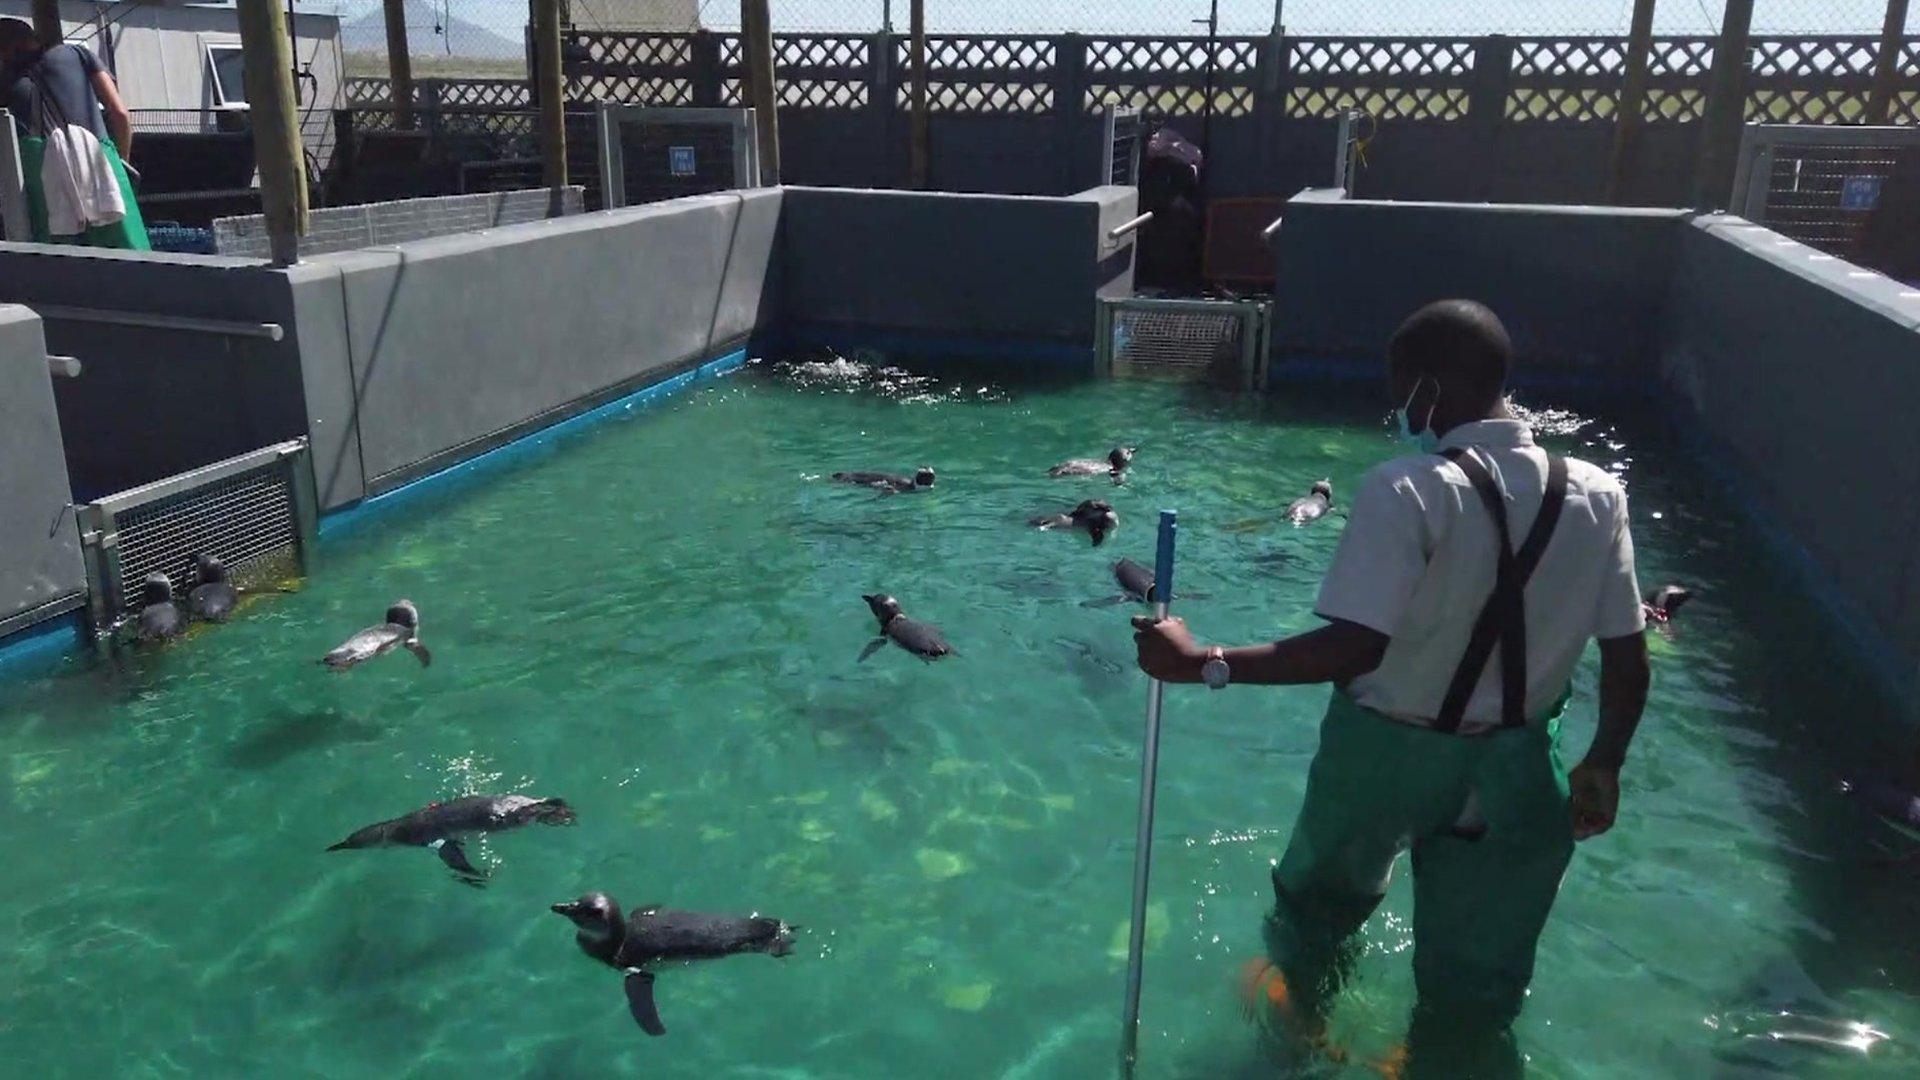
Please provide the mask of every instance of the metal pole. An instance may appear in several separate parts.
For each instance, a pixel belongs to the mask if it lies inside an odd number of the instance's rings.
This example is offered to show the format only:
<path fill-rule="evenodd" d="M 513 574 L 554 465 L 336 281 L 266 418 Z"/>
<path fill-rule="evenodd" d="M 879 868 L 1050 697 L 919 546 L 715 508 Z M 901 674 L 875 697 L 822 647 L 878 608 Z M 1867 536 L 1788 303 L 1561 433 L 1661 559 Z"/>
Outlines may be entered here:
<path fill-rule="evenodd" d="M 1201 138 L 1201 148 L 1203 160 L 1199 181 L 1201 201 L 1204 208 L 1209 187 L 1212 159 L 1210 136 L 1214 109 L 1219 0 L 1211 0 L 1209 14 L 1206 23 L 1208 28 Z"/>
<path fill-rule="evenodd" d="M 298 261 L 298 237 L 307 232 L 307 195 L 303 148 L 296 114 L 291 50 L 287 36 L 285 10 L 270 1 L 235 5 L 245 62 L 243 79 L 249 104 L 249 115 L 260 180 L 263 208 L 273 262 L 286 266 Z"/>
<path fill-rule="evenodd" d="M 893 30 L 892 10 L 893 10 L 892 0 L 883 0 L 882 13 L 882 30 L 890 34 Z"/>
<path fill-rule="evenodd" d="M 1150 679 L 1142 760 L 1141 790 L 1137 831 L 1126 991 L 1123 1019 L 1122 1074 L 1131 1077 L 1137 1060 L 1139 1015 L 1141 996 L 1161 720 L 1164 683 Z M 1178 512 L 1165 508 L 1160 512 L 1154 593 L 1156 618 L 1166 620 L 1173 593 L 1174 559 Z"/>
<path fill-rule="evenodd" d="M 1744 114 L 1746 96 L 1744 76 L 1748 65 L 1748 40 L 1754 0 L 1727 0 L 1721 33 L 1715 47 L 1711 86 L 1692 200 L 1695 208 L 1710 209 L 1726 205 Z"/>
<path fill-rule="evenodd" d="M 402 130 L 412 130 L 415 126 L 413 103 L 414 92 L 407 30 L 405 18 L 405 0 L 384 0 L 385 31 L 389 60 L 390 90 L 396 127 Z"/>
<path fill-rule="evenodd" d="M 1652 32 L 1656 0 L 1635 0 L 1626 57 L 1622 89 L 1616 108 L 1613 151 L 1606 200 L 1610 204 L 1619 204 L 1633 167 L 1641 133 L 1649 70 Z"/>
<path fill-rule="evenodd" d="M 777 77 L 768 0 L 742 0 L 741 13 L 743 52 L 747 69 L 748 104 L 753 108 L 756 116 L 760 166 L 759 183 L 764 186 L 776 186 L 780 183 L 781 165 L 778 126 Z"/>
<path fill-rule="evenodd" d="M 32 19 L 34 30 L 45 45 L 57 44 L 63 40 L 64 30 L 58 0 L 33 0 L 32 9 Z"/>
<path fill-rule="evenodd" d="M 1284 33 L 1284 12 L 1285 0 L 1275 0 L 1272 29 L 1274 33 Z"/>
<path fill-rule="evenodd" d="M 564 88 L 561 53 L 559 0 L 533 0 L 535 73 L 544 184 L 549 188 L 549 217 L 559 217 L 565 212 L 565 191 L 568 181 Z"/>
<path fill-rule="evenodd" d="M 1879 44 L 1878 55 L 1865 120 L 1867 125 L 1883 125 L 1888 123 L 1894 91 L 1898 77 L 1905 25 L 1908 17 L 1909 0 L 1889 0 Z"/>
<path fill-rule="evenodd" d="M 930 130 L 928 110 L 927 38 L 925 16 L 925 0 L 910 0 L 910 107 L 911 113 L 910 136 L 910 186 L 915 189 L 926 189 L 930 184 Z"/>

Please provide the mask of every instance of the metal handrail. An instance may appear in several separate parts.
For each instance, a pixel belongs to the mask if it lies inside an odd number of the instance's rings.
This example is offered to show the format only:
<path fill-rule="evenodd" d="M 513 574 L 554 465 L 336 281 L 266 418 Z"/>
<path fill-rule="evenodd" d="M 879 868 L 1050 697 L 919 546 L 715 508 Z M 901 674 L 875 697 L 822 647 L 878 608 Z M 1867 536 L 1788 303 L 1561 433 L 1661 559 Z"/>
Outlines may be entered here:
<path fill-rule="evenodd" d="M 273 322 L 258 322 L 179 316 L 62 305 L 45 305 L 28 302 L 28 306 L 45 319 L 60 321 L 86 322 L 195 333 L 263 339 L 279 343 L 284 337 L 283 325 Z"/>
<path fill-rule="evenodd" d="M 1108 231 L 1106 235 L 1109 240 L 1117 240 L 1137 230 L 1152 220 L 1154 216 L 1153 212 L 1148 211 Z"/>
<path fill-rule="evenodd" d="M 1271 247 L 1274 238 L 1282 226 L 1284 218 L 1277 217 L 1273 222 L 1263 229 L 1260 235 L 1262 240 L 1267 246 Z"/>

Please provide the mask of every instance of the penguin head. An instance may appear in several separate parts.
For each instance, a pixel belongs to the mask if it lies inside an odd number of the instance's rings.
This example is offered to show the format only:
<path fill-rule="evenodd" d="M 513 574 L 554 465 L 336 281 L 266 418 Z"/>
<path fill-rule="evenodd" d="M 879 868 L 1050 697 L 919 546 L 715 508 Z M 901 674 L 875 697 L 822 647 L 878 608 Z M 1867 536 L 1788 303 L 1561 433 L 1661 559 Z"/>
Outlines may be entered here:
<path fill-rule="evenodd" d="M 152 605 L 170 602 L 173 597 L 173 590 L 170 578 L 162 572 L 155 571 L 146 577 L 143 584 L 143 604 Z"/>
<path fill-rule="evenodd" d="M 388 608 L 385 617 L 387 622 L 415 631 L 419 629 L 420 617 L 417 607 L 409 600 L 402 599 L 397 601 Z"/>
<path fill-rule="evenodd" d="M 534 821 L 545 825 L 568 826 L 576 824 L 577 820 L 575 812 L 564 800 L 556 798 L 542 799 L 532 807 Z"/>
<path fill-rule="evenodd" d="M 603 892 L 589 892 L 573 901 L 565 901 L 552 904 L 550 910 L 571 920 L 582 934 L 597 937 L 612 937 L 617 935 L 623 925 L 619 905 Z"/>
<path fill-rule="evenodd" d="M 1119 519 L 1111 504 L 1103 500 L 1085 500 L 1075 508 L 1070 515 L 1077 524 L 1087 530 L 1094 546 L 1101 546 L 1108 532 L 1118 527 Z"/>
<path fill-rule="evenodd" d="M 1111 471 L 1117 474 L 1128 467 L 1137 448 L 1131 447 L 1116 447 L 1108 454 L 1108 460 L 1111 466 Z"/>
<path fill-rule="evenodd" d="M 216 557 L 198 553 L 192 558 L 199 583 L 204 584 L 228 581 L 228 574 L 223 562 Z"/>
<path fill-rule="evenodd" d="M 936 478 L 935 470 L 930 467 L 920 467 L 913 476 L 913 485 L 917 488 L 930 488 L 935 484 Z"/>
<path fill-rule="evenodd" d="M 889 594 L 864 594 L 862 598 L 883 627 L 892 619 L 902 614 L 902 608 L 898 601 Z"/>
<path fill-rule="evenodd" d="M 1323 480 L 1313 484 L 1310 489 L 1310 493 L 1320 495 L 1325 498 L 1330 505 L 1333 500 L 1333 491 L 1329 480 Z"/>
<path fill-rule="evenodd" d="M 1670 617 L 1692 598 L 1692 592 L 1683 586 L 1675 585 L 1666 585 L 1655 591 L 1649 599 L 1648 603 L 1657 610 Z"/>

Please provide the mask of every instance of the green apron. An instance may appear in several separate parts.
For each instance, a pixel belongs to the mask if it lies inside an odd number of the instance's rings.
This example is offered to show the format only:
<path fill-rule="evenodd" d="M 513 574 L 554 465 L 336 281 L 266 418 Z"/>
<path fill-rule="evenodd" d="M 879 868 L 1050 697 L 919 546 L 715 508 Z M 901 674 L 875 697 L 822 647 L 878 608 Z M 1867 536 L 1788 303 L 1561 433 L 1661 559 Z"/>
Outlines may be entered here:
<path fill-rule="evenodd" d="M 1302 1005 L 1316 1013 L 1337 988 L 1355 950 L 1354 936 L 1381 900 L 1395 860 L 1410 848 L 1414 878 L 1414 971 L 1421 1009 L 1484 1027 L 1504 1027 L 1518 1015 L 1533 972 L 1535 947 L 1574 849 L 1566 773 L 1558 749 L 1560 706 L 1542 721 L 1472 737 L 1443 733 L 1389 719 L 1335 691 L 1322 724 L 1320 746 L 1311 766 L 1306 799 L 1284 856 L 1272 874 L 1277 901 L 1265 927 L 1269 953 Z M 1472 792 L 1484 827 L 1475 836 L 1456 828 Z"/>
<path fill-rule="evenodd" d="M 26 198 L 33 241 L 146 251 L 151 250 L 149 238 L 124 164 L 112 140 L 102 140 L 102 147 L 117 179 L 126 207 L 125 217 L 117 223 L 92 227 L 77 235 L 50 236 L 42 175 L 45 147 L 45 137 L 33 136 L 22 139 L 20 144 Z"/>

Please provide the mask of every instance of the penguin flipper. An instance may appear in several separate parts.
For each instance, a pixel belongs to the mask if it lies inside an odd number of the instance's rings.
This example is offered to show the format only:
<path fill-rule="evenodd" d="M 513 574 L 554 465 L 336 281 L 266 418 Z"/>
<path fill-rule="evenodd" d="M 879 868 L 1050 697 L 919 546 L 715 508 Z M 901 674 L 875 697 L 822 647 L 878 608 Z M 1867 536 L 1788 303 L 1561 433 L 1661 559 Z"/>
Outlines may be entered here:
<path fill-rule="evenodd" d="M 459 841 L 451 839 L 437 840 L 429 846 L 433 847 L 443 862 L 451 869 L 465 878 L 484 879 L 484 875 L 472 865 L 467 858 Z"/>
<path fill-rule="evenodd" d="M 862 650 L 856 662 L 864 662 L 887 644 L 889 640 L 885 635 L 871 640 Z"/>
<path fill-rule="evenodd" d="M 404 647 L 410 651 L 418 660 L 423 668 L 430 667 L 432 660 L 431 654 L 427 647 L 417 638 L 413 638 L 403 643 Z"/>
<path fill-rule="evenodd" d="M 655 978 L 654 974 L 638 969 L 629 969 L 623 983 L 631 1015 L 644 1032 L 651 1036 L 657 1037 L 665 1035 L 666 1030 L 657 1010 L 653 989 Z"/>

